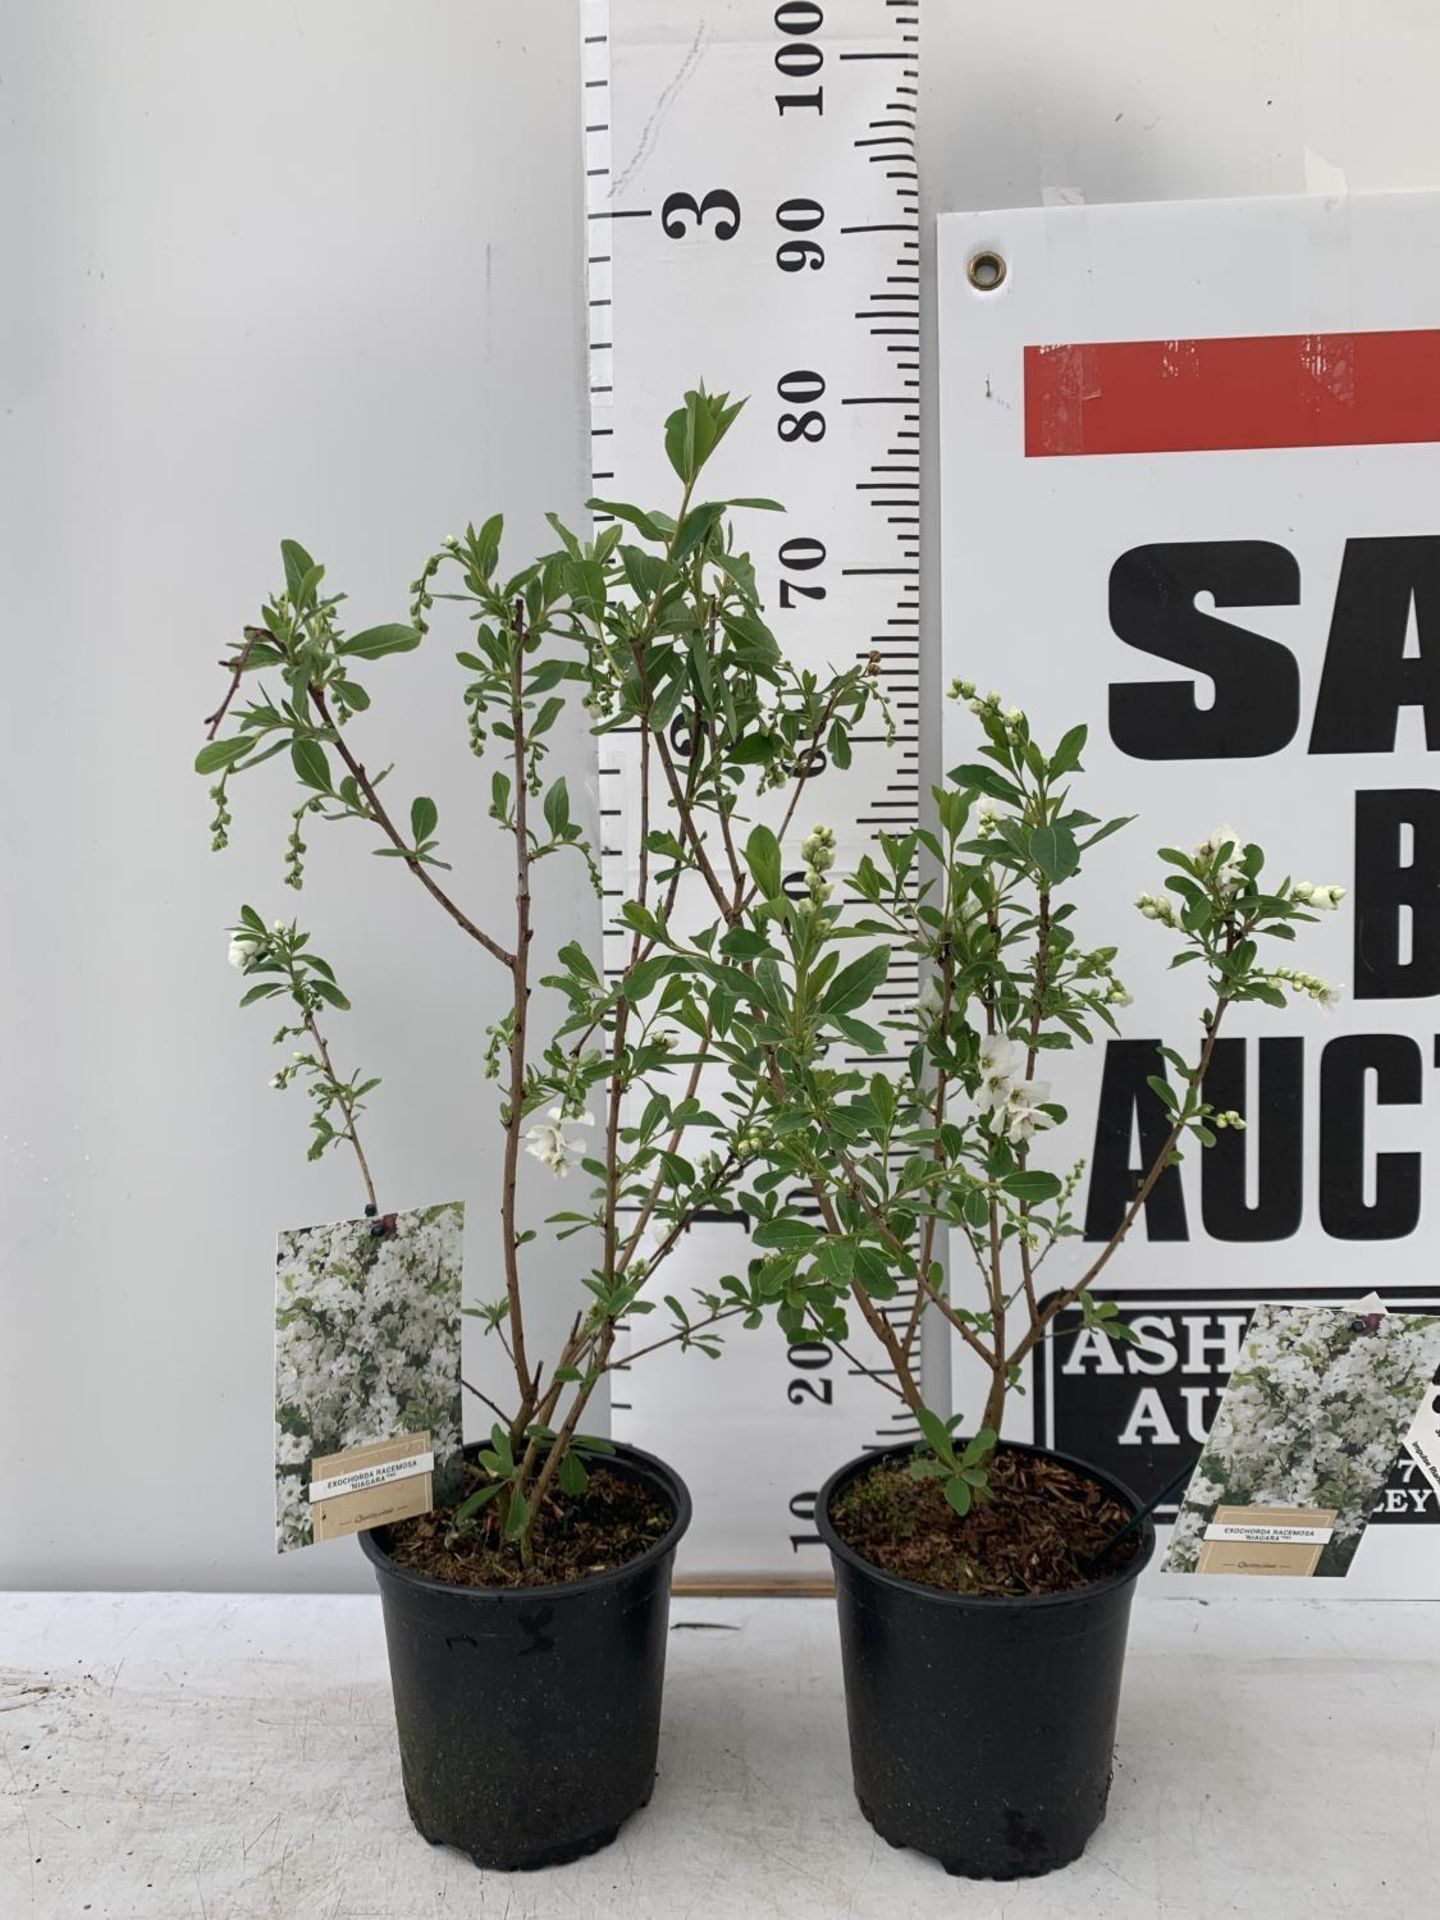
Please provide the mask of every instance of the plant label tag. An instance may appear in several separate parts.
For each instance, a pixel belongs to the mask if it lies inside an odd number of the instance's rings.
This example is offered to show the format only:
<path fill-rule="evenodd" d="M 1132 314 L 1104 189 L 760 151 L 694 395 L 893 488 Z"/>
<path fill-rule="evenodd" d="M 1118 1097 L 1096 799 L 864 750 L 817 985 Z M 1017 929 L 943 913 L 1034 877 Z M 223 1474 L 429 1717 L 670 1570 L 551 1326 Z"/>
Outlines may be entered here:
<path fill-rule="evenodd" d="M 1406 1437 L 1410 1453 L 1435 1490 L 1440 1495 L 1440 1385 L 1432 1385 L 1426 1393 Z"/>
<path fill-rule="evenodd" d="M 1163 1568 L 1173 1573 L 1235 1573 L 1327 1578 L 1347 1576 L 1393 1464 L 1440 1361 L 1440 1315 L 1391 1313 L 1366 1301 L 1358 1307 L 1262 1303 L 1255 1310 L 1172 1533 Z"/>
<path fill-rule="evenodd" d="M 338 1453 L 312 1459 L 308 1492 L 315 1540 L 324 1541 L 425 1513 L 432 1508 L 434 1459 L 429 1432 L 420 1432 L 355 1446 Z"/>
<path fill-rule="evenodd" d="M 278 1237 L 275 1279 L 275 1474 L 277 1551 L 283 1553 L 429 1511 L 453 1492 L 462 1447 L 461 1320 L 464 1204 L 452 1202 L 398 1212 L 380 1219 L 353 1218 L 284 1230 Z"/>
<path fill-rule="evenodd" d="M 1322 1549 L 1332 1538 L 1337 1509 L 1221 1505 L 1216 1510 L 1215 1519 L 1205 1528 L 1196 1573 L 1255 1574 L 1303 1577 L 1313 1576 Z"/>

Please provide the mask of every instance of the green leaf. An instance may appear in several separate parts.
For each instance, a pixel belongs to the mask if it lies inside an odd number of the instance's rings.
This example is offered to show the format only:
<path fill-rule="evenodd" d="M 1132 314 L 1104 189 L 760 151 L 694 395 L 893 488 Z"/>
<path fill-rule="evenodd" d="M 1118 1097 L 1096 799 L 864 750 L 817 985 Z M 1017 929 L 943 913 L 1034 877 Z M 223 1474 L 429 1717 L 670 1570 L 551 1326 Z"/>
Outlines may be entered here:
<path fill-rule="evenodd" d="M 1080 770 L 1080 757 L 1088 736 L 1088 728 L 1082 724 L 1072 728 L 1064 734 L 1055 752 L 1049 759 L 1048 772 L 1052 777 L 1074 770 Z"/>
<path fill-rule="evenodd" d="M 332 792 L 331 775 L 327 755 L 319 741 L 306 735 L 292 740 L 291 754 L 294 770 L 303 784 L 326 794 Z"/>
<path fill-rule="evenodd" d="M 507 1540 L 514 1541 L 519 1539 L 525 1532 L 529 1519 L 529 1504 L 525 1496 L 516 1489 L 512 1491 L 504 1528 L 504 1533 Z"/>
<path fill-rule="evenodd" d="M 774 832 L 761 823 L 752 829 L 745 846 L 745 860 L 761 894 L 767 901 L 776 898 L 782 891 L 780 846 Z"/>
<path fill-rule="evenodd" d="M 293 602 L 299 602 L 302 586 L 306 577 L 315 568 L 315 562 L 301 544 L 291 539 L 282 539 L 280 545 L 286 580 L 287 593 Z"/>
<path fill-rule="evenodd" d="M 890 1043 L 879 1030 L 849 1016 L 839 1014 L 835 1019 L 835 1024 L 839 1031 L 865 1052 L 873 1054 L 886 1053 Z"/>
<path fill-rule="evenodd" d="M 948 777 L 954 784 L 972 789 L 1001 800 L 1018 808 L 1024 805 L 1024 796 L 1019 788 L 994 768 L 980 763 L 960 765 L 951 770 Z"/>
<path fill-rule="evenodd" d="M 763 935 L 742 926 L 737 926 L 730 929 L 720 940 L 720 951 L 731 958 L 741 960 L 756 959 L 772 951 Z"/>
<path fill-rule="evenodd" d="M 544 816 L 554 838 L 563 838 L 570 823 L 570 812 L 567 783 L 563 776 L 551 786 L 544 799 Z"/>
<path fill-rule="evenodd" d="M 704 540 L 723 515 L 724 505 L 719 502 L 706 502 L 692 509 L 682 522 L 671 558 L 677 564 L 687 558 Z"/>
<path fill-rule="evenodd" d="M 762 1247 L 780 1249 L 810 1246 L 824 1237 L 820 1229 L 803 1221 L 784 1217 L 760 1223 L 750 1235 L 754 1244 Z"/>
<path fill-rule="evenodd" d="M 413 800 L 410 813 L 413 839 L 417 846 L 431 837 L 438 823 L 438 809 L 432 798 L 421 796 Z"/>
<path fill-rule="evenodd" d="M 326 1002 L 340 1010 L 350 1010 L 351 1003 L 340 988 L 333 982 L 317 976 L 312 978 L 309 984 L 312 990 Z"/>
<path fill-rule="evenodd" d="M 949 1462 L 953 1461 L 953 1450 L 949 1431 L 944 1421 L 939 1416 L 927 1409 L 921 1408 L 916 1410 L 916 1419 L 927 1442 L 940 1458 Z"/>
<path fill-rule="evenodd" d="M 945 1498 L 959 1517 L 964 1517 L 970 1512 L 973 1501 L 973 1495 L 970 1483 L 957 1475 L 946 1482 L 944 1489 Z"/>
<path fill-rule="evenodd" d="M 477 565 L 481 576 L 488 579 L 493 572 L 498 560 L 503 527 L 503 516 L 497 514 L 489 517 L 483 524 L 476 539 Z"/>
<path fill-rule="evenodd" d="M 392 653 L 411 651 L 419 646 L 422 636 L 414 626 L 398 624 L 386 624 L 365 630 L 338 643 L 337 650 L 342 655 L 368 660 L 375 660 Z"/>
<path fill-rule="evenodd" d="M 233 764 L 245 755 L 255 743 L 253 737 L 248 735 L 229 737 L 208 742 L 200 750 L 195 759 L 194 767 L 197 774 L 206 775 L 216 772 Z"/>
<path fill-rule="evenodd" d="M 635 526 L 644 538 L 659 543 L 666 541 L 672 525 L 662 516 L 654 516 L 628 503 L 592 497 L 585 503 L 588 509 L 595 513 L 603 514 Z"/>
<path fill-rule="evenodd" d="M 359 712 L 367 710 L 371 704 L 368 692 L 361 684 L 351 680 L 341 680 L 335 684 L 335 690 L 346 706 L 353 711 Z"/>
<path fill-rule="evenodd" d="M 455 1510 L 452 1517 L 455 1524 L 461 1524 L 468 1520 L 501 1492 L 501 1483 L 493 1482 L 480 1487 L 466 1498 Z"/>
<path fill-rule="evenodd" d="M 888 971 L 889 954 L 887 949 L 877 947 L 841 969 L 822 1001 L 823 1013 L 832 1018 L 841 1014 L 848 1014 L 867 1003 L 885 979 Z"/>
<path fill-rule="evenodd" d="M 1036 827 L 1029 835 L 1028 848 L 1030 857 L 1040 869 L 1052 886 L 1061 883 L 1075 872 L 1079 863 L 1079 853 L 1074 836 L 1067 827 L 1056 824 Z"/>
<path fill-rule="evenodd" d="M 686 486 L 692 484 L 740 409 L 726 404 L 726 396 L 708 394 L 701 389 L 686 393 L 683 407 L 670 415 L 665 423 L 665 448 L 672 467 Z"/>
<path fill-rule="evenodd" d="M 961 1463 L 963 1467 L 970 1468 L 979 1464 L 997 1445 L 999 1435 L 990 1427 L 982 1427 L 967 1444 L 962 1455 Z"/>
<path fill-rule="evenodd" d="M 1007 1175 L 1000 1183 L 1003 1190 L 1013 1197 L 1027 1203 L 1043 1202 L 1057 1197 L 1062 1190 L 1062 1182 L 1055 1174 L 1039 1170 L 1024 1170 Z"/>
<path fill-rule="evenodd" d="M 1175 1090 L 1165 1078 L 1151 1075 L 1146 1077 L 1146 1083 L 1169 1111 L 1173 1112 L 1177 1105 L 1177 1096 Z"/>
<path fill-rule="evenodd" d="M 567 1450 L 559 1465 L 557 1476 L 561 1489 L 569 1495 L 576 1496 L 584 1493 L 588 1485 L 589 1475 L 583 1463 L 573 1450 Z"/>

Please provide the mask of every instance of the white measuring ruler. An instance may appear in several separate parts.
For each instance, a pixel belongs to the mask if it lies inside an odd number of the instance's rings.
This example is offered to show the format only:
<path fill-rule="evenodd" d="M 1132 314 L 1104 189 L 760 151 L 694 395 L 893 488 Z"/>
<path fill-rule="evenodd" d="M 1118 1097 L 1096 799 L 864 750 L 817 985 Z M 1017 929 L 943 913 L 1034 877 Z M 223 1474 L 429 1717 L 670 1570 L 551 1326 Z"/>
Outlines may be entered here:
<path fill-rule="evenodd" d="M 919 77 L 919 0 L 582 0 L 584 145 L 593 480 L 597 494 L 666 508 L 676 489 L 660 443 L 663 418 L 698 381 L 751 399 L 706 482 L 715 494 L 768 495 L 785 503 L 786 516 L 751 514 L 744 528 L 776 639 L 797 665 L 841 669 L 874 655 L 900 731 L 891 745 L 878 718 L 856 737 L 849 769 L 826 765 L 806 782 L 796 827 L 822 820 L 836 830 L 841 868 L 854 863 L 873 832 L 913 827 L 918 811 L 920 358 L 917 112 Z M 813 1577 L 827 1565 L 811 1522 L 815 1488 L 849 1454 L 914 1433 L 903 1406 L 822 1341 L 789 1350 L 774 1327 L 732 1337 L 721 1366 L 669 1348 L 616 1380 L 615 1434 L 666 1456 L 691 1484 L 697 1518 L 680 1557 L 686 1573 Z M 623 963 L 608 911 L 633 885 L 635 828 L 626 797 L 634 765 L 625 735 L 607 734 L 600 745 L 609 970 Z M 683 1294 L 745 1264 L 743 1222 L 702 1219 L 667 1263 L 664 1290 Z M 919 992 L 915 964 L 897 958 L 882 996 L 903 1005 Z M 879 1346 L 857 1326 L 852 1349 L 865 1365 L 880 1364 Z"/>

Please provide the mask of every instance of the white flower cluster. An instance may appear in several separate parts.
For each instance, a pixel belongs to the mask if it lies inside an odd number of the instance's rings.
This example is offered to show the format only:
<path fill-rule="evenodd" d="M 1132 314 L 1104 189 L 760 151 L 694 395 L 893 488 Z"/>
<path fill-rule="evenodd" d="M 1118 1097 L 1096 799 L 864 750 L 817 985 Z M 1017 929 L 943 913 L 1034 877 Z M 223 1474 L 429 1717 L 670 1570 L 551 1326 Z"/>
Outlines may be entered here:
<path fill-rule="evenodd" d="M 1168 894 L 1152 895 L 1143 891 L 1136 898 L 1135 905 L 1145 918 L 1159 921 L 1173 928 L 1179 924 L 1179 909 Z"/>
<path fill-rule="evenodd" d="M 227 952 L 228 964 L 242 972 L 246 971 L 253 961 L 263 954 L 268 944 L 265 937 L 246 928 L 241 928 L 232 933 Z M 284 935 L 288 930 L 285 921 L 278 919 L 272 923 L 271 933 L 275 936 Z"/>
<path fill-rule="evenodd" d="M 1321 1573 L 1344 1573 L 1428 1381 L 1440 1362 L 1440 1323 L 1412 1315 L 1363 1316 L 1342 1308 L 1265 1306 L 1258 1309 L 1198 1470 L 1189 1485 L 1166 1563 L 1172 1571 L 1194 1571 L 1207 1525 L 1219 1505 L 1314 1506 L 1337 1511 L 1334 1536 L 1320 1563 Z"/>
<path fill-rule="evenodd" d="M 457 1202 L 399 1215 L 395 1236 L 373 1238 L 369 1220 L 350 1220 L 283 1233 L 279 1245 L 276 1300 L 276 1439 L 278 1543 L 281 1551 L 311 1543 L 313 1532 L 304 1467 L 312 1458 L 403 1432 L 430 1430 L 437 1467 L 456 1453 L 461 1445 L 460 1323 L 463 1205 Z"/>
<path fill-rule="evenodd" d="M 1002 696 L 993 689 L 983 695 L 979 694 L 974 683 L 968 680 L 957 678 L 950 683 L 949 697 L 964 703 L 977 718 L 1000 718 L 1012 732 L 1024 725 L 1025 717 L 1022 709 L 1015 706 L 1002 710 Z"/>
<path fill-rule="evenodd" d="M 1050 1099 L 1050 1083 L 1026 1078 L 1028 1050 L 1024 1042 L 997 1035 L 988 1037 L 982 1046 L 980 1058 L 981 1084 L 976 1097 L 979 1111 L 990 1116 L 991 1125 L 1015 1145 L 1026 1145 L 1035 1131 L 1054 1125 L 1053 1117 L 1043 1110 L 1043 1104 Z"/>
<path fill-rule="evenodd" d="M 1208 1117 L 1210 1126 L 1218 1130 L 1230 1130 L 1243 1133 L 1248 1123 L 1236 1109 L 1213 1111 Z"/>
<path fill-rule="evenodd" d="M 1344 998 L 1344 986 L 1327 984 L 1316 976 L 1302 970 L 1276 968 L 1270 970 L 1267 977 L 1275 981 L 1286 983 L 1296 992 L 1311 998 L 1325 1011 L 1332 1013 Z"/>
<path fill-rule="evenodd" d="M 1246 842 L 1239 830 L 1223 823 L 1193 849 L 1193 858 L 1207 865 L 1215 859 L 1221 848 L 1228 844 L 1231 850 L 1224 862 L 1215 872 L 1214 879 L 1221 893 L 1227 896 L 1236 893 L 1244 886 L 1246 877 L 1242 863 Z"/>
<path fill-rule="evenodd" d="M 1318 911 L 1334 911 L 1346 895 L 1348 890 L 1338 885 L 1318 885 L 1305 881 L 1295 882 L 1291 890 L 1292 898 Z"/>
<path fill-rule="evenodd" d="M 824 876 L 834 866 L 836 841 L 833 829 L 823 825 L 816 825 L 801 843 L 800 853 L 810 901 L 816 906 L 822 906 L 830 896 L 833 886 Z"/>
<path fill-rule="evenodd" d="M 567 1128 L 594 1126 L 593 1116 L 586 1112 L 567 1114 L 562 1106 L 551 1107 L 548 1119 L 530 1126 L 525 1137 L 525 1150 L 553 1172 L 558 1177 L 564 1177 L 573 1163 L 583 1157 L 585 1142 L 582 1136 L 567 1133 Z"/>

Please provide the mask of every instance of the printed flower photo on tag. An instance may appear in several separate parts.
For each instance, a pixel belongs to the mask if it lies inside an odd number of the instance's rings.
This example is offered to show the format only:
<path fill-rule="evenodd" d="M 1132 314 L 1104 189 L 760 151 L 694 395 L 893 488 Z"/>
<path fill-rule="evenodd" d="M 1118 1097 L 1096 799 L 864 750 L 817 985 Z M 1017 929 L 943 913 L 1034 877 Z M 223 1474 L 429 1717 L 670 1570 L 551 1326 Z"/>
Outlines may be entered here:
<path fill-rule="evenodd" d="M 375 1219 L 367 1217 L 283 1231 L 278 1237 L 276 1279 L 276 1549 L 281 1553 L 432 1508 L 436 1478 L 458 1454 L 462 1441 L 460 1349 L 464 1203 L 452 1202 Z"/>
<path fill-rule="evenodd" d="M 1264 1304 L 1258 1306 L 1176 1523 L 1164 1565 L 1165 1572 L 1263 1574 L 1341 1577 L 1348 1572 L 1383 1485 L 1440 1359 L 1440 1317 L 1368 1312 L 1361 1308 Z"/>

